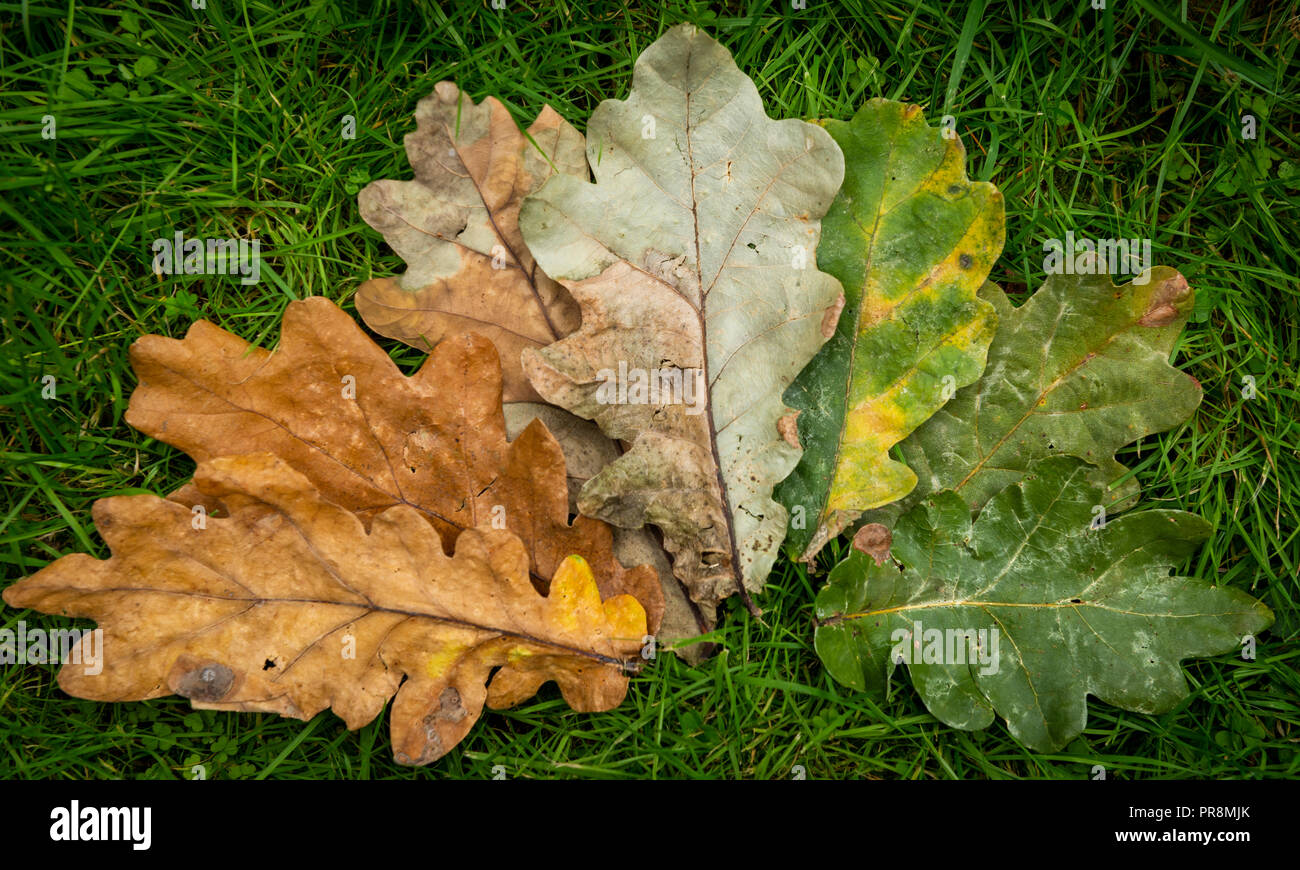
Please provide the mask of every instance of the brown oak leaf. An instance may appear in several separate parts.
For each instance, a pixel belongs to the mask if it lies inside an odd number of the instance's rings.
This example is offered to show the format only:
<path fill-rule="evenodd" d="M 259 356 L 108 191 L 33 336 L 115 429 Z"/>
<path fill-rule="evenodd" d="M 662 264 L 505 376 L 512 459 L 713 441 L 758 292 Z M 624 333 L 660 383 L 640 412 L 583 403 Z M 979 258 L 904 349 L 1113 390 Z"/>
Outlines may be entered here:
<path fill-rule="evenodd" d="M 416 106 L 417 130 L 405 136 L 405 148 L 416 178 L 412 181 L 378 180 L 360 191 L 360 214 L 406 262 L 409 269 L 399 278 L 372 279 L 359 287 L 355 305 L 364 320 L 373 330 L 427 352 L 448 334 L 472 329 L 491 339 L 502 353 L 505 402 L 539 400 L 521 371 L 520 356 L 525 347 L 544 347 L 575 330 L 581 321 L 577 305 L 566 290 L 541 272 L 519 233 L 518 218 L 521 200 L 557 172 L 587 180 L 583 137 L 547 105 L 524 134 L 501 102 L 490 96 L 477 105 L 446 80 Z"/>
<path fill-rule="evenodd" d="M 358 514 L 364 522 L 397 504 L 416 508 L 432 522 L 449 549 L 462 530 L 482 526 L 505 527 L 519 536 L 528 554 L 534 585 L 542 592 L 565 556 L 580 554 L 592 567 L 604 598 L 630 592 L 646 607 L 652 632 L 657 630 L 664 608 L 659 578 L 649 565 L 626 570 L 615 557 L 610 527 L 587 516 L 569 522 L 565 461 L 560 446 L 541 423 L 531 424 L 512 442 L 507 442 L 501 399 L 501 369 L 495 349 L 486 338 L 464 333 L 440 342 L 414 376 L 407 377 L 346 313 L 324 297 L 292 301 L 285 311 L 280 345 L 274 352 L 258 348 L 206 321 L 195 322 L 182 341 L 154 335 L 142 337 L 131 348 L 131 361 L 141 383 L 132 395 L 126 417 L 132 427 L 184 451 L 200 463 L 216 457 L 269 451 L 306 476 L 326 499 Z M 202 504 L 201 495 L 188 486 L 172 497 L 188 504 Z"/>
<path fill-rule="evenodd" d="M 95 524 L 113 553 L 106 561 L 83 554 L 67 555 L 3 592 L 8 605 L 97 621 L 103 632 L 99 673 L 81 663 L 78 649 L 59 674 L 59 684 L 68 694 L 100 701 L 129 701 L 180 693 L 200 709 L 266 712 L 306 720 L 329 707 L 353 730 L 371 721 L 394 694 L 391 728 L 395 758 L 402 764 L 426 764 L 442 756 L 465 736 L 484 708 L 516 705 L 552 679 L 575 711 L 607 711 L 622 701 L 646 627 L 644 610 L 630 595 L 601 598 L 587 563 L 576 555 L 560 561 L 545 597 L 528 582 L 528 556 L 520 539 L 506 530 L 472 529 L 457 536 L 454 555 L 446 556 L 438 534 L 422 513 L 403 503 L 374 512 L 368 527 L 345 507 L 325 501 L 307 478 L 273 455 L 261 453 L 205 460 L 196 472 L 194 485 L 229 514 L 197 522 L 185 506 L 150 495 L 105 498 L 94 503 Z"/>

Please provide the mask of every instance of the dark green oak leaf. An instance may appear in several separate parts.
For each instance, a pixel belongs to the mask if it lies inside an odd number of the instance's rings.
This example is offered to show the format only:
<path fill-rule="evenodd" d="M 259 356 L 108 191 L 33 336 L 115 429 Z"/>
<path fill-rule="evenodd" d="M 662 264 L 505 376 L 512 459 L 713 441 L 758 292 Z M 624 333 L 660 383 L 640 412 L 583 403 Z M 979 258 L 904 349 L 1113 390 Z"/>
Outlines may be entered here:
<path fill-rule="evenodd" d="M 893 528 L 891 553 L 879 562 L 857 550 L 834 569 L 816 601 L 816 650 L 835 679 L 855 689 L 882 692 L 903 656 L 916 689 L 931 712 L 951 727 L 970 730 L 988 727 L 996 714 L 1005 718 L 1012 734 L 1035 751 L 1056 751 L 1082 732 L 1086 724 L 1088 694 L 1125 709 L 1146 713 L 1166 712 L 1188 694 L 1179 662 L 1187 657 L 1224 654 L 1274 621 L 1270 609 L 1243 592 L 1172 574 L 1212 532 L 1209 523 L 1193 514 L 1171 510 L 1136 510 L 1093 529 L 1093 507 L 1102 495 L 1086 463 L 1072 457 L 1054 457 L 1037 462 L 1016 482 L 995 495 L 972 520 L 965 498 L 949 491 L 935 494 L 903 516 Z"/>
<path fill-rule="evenodd" d="M 998 286 L 988 283 L 979 292 L 997 311 L 998 330 L 989 349 L 987 366 L 978 382 L 957 391 L 955 397 L 900 444 L 903 457 L 919 478 L 915 490 L 898 504 L 865 515 L 867 521 L 888 524 L 929 494 L 948 489 L 955 491 L 976 511 L 996 492 L 1020 479 L 1033 461 L 1056 455 L 1076 456 L 1098 467 L 1094 478 L 1102 484 L 1115 484 L 1128 470 L 1113 457 L 1116 450 L 1147 435 L 1167 430 L 1187 421 L 1201 400 L 1200 382 L 1169 364 L 1174 345 L 1195 304 L 1193 290 L 1175 269 L 1156 266 L 1131 283 L 1115 286 L 1108 275 L 1054 275 L 1024 304 L 1016 308 Z M 1139 487 L 1131 478 L 1110 489 L 1099 503 L 1112 512 L 1133 506 Z"/>

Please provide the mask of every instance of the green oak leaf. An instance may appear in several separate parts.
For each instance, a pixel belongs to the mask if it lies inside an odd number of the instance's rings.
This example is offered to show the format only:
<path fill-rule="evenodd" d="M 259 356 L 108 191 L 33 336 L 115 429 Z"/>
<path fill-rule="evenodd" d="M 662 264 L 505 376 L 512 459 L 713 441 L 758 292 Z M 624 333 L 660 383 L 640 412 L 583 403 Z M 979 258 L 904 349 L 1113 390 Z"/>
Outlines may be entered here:
<path fill-rule="evenodd" d="M 1129 283 L 1116 287 L 1107 275 L 1054 275 L 1021 307 L 1014 307 L 1000 288 L 988 282 L 979 292 L 997 311 L 998 325 L 984 373 L 901 443 L 902 456 L 919 478 L 916 489 L 898 504 L 867 514 L 867 520 L 887 524 L 932 492 L 955 490 L 975 511 L 1003 487 L 1020 479 L 1031 462 L 1053 455 L 1073 455 L 1097 466 L 1096 480 L 1108 485 L 1128 472 L 1113 456 L 1116 450 L 1144 436 L 1166 430 L 1187 421 L 1201 400 L 1200 382 L 1168 363 L 1175 343 L 1194 306 L 1194 293 L 1177 270 L 1158 266 Z M 1132 506 L 1139 487 L 1131 478 L 1110 491 L 1101 503 L 1111 512 Z"/>
<path fill-rule="evenodd" d="M 558 173 L 524 200 L 519 219 L 524 240 L 544 272 L 565 286 L 581 307 L 582 328 L 548 347 L 524 349 L 521 359 L 531 384 L 545 400 L 597 423 L 607 436 L 630 443 L 630 449 L 582 486 L 579 511 L 623 528 L 657 525 L 673 558 L 674 572 L 710 622 L 721 599 L 760 590 L 786 533 L 787 513 L 772 497 L 773 486 L 792 471 L 800 455 L 792 417 L 781 396 L 833 332 L 843 299 L 838 281 L 815 267 L 821 220 L 843 181 L 843 154 L 825 129 L 799 120 L 773 120 L 766 115 L 758 91 L 723 47 L 690 24 L 668 30 L 638 58 L 628 99 L 603 101 L 592 114 L 587 131 L 587 156 L 596 183 Z M 666 393 L 633 392 L 666 373 L 683 385 Z"/>
<path fill-rule="evenodd" d="M 798 467 L 777 489 L 776 496 L 793 517 L 786 548 L 807 560 L 864 511 L 892 503 L 913 489 L 917 477 L 907 466 L 889 457 L 889 450 L 944 405 L 957 388 L 970 384 L 980 376 L 996 324 L 992 306 L 976 296 L 1003 247 L 1005 219 L 1002 195 L 989 183 L 971 183 L 965 175 L 965 150 L 952 132 L 927 126 L 918 106 L 873 98 L 850 122 L 828 121 L 823 124 L 845 153 L 846 179 L 824 221 L 817 266 L 841 281 L 847 299 L 835 334 L 786 393 L 786 402 L 801 412 L 797 429 L 805 452 Z"/>
<path fill-rule="evenodd" d="M 817 598 L 815 647 L 833 678 L 851 687 L 880 693 L 903 657 L 915 687 L 930 711 L 947 725 L 966 730 L 988 727 L 996 713 L 1005 718 L 1012 734 L 1036 752 L 1060 749 L 1084 730 L 1089 694 L 1113 705 L 1146 714 L 1168 711 L 1188 694 L 1179 663 L 1183 658 L 1224 654 L 1274 621 L 1270 609 L 1243 592 L 1171 574 L 1211 534 L 1210 524 L 1193 514 L 1171 510 L 1137 510 L 1093 528 L 1094 506 L 1103 495 L 1084 462 L 1072 457 L 1053 457 L 1034 464 L 1019 480 L 993 497 L 973 521 L 964 498 L 945 490 L 904 514 L 892 531 L 892 551 L 879 563 L 858 550 L 838 565 Z"/>

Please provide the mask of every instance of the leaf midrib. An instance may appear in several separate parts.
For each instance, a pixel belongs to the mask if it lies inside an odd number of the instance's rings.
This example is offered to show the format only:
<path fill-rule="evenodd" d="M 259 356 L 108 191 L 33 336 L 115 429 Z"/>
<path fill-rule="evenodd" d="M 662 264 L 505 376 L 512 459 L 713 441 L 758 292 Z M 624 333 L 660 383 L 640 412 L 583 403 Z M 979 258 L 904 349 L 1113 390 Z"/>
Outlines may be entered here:
<path fill-rule="evenodd" d="M 699 293 L 699 306 L 696 312 L 701 343 L 701 352 L 707 396 L 704 413 L 708 425 L 709 445 L 714 466 L 715 479 L 723 500 L 732 571 L 738 593 L 749 612 L 757 616 L 758 611 L 745 585 L 735 530 L 735 513 L 722 469 L 713 404 L 713 380 L 710 373 L 707 320 L 707 302 L 712 283 L 707 291 L 703 283 L 703 271 L 700 245 L 701 237 L 699 226 L 699 201 L 696 191 L 697 172 L 693 154 L 691 107 L 692 89 L 683 88 L 684 106 L 683 130 L 686 138 L 695 254 L 696 285 Z M 694 53 L 692 47 L 687 49 L 685 81 L 690 82 L 691 65 Z"/>
<path fill-rule="evenodd" d="M 364 603 L 315 598 L 269 597 L 265 596 L 239 597 L 164 589 L 153 587 L 118 586 L 93 588 L 61 585 L 59 589 L 77 593 L 85 597 L 116 593 L 171 595 L 217 601 L 242 602 L 258 607 L 266 604 L 341 607 L 366 611 L 362 617 L 381 613 L 434 621 L 440 623 L 522 640 L 527 642 L 562 650 L 566 652 L 624 668 L 628 665 L 626 660 L 535 636 L 519 630 L 508 630 L 424 611 L 378 605 L 371 602 Z"/>
<path fill-rule="evenodd" d="M 1222 617 L 1236 613 L 1246 614 L 1250 611 L 1236 611 L 1205 613 L 1167 613 L 1135 611 L 1106 606 L 1096 602 L 1082 601 L 1076 604 L 1068 600 L 1038 603 L 967 600 L 942 600 L 908 604 L 874 610 L 835 615 L 820 623 L 824 626 L 843 621 L 869 618 L 876 616 L 916 610 L 951 609 L 966 607 L 986 609 L 1006 608 L 1053 609 L 1078 608 L 1089 608 L 1124 615 L 1175 619 L 1184 618 Z"/>

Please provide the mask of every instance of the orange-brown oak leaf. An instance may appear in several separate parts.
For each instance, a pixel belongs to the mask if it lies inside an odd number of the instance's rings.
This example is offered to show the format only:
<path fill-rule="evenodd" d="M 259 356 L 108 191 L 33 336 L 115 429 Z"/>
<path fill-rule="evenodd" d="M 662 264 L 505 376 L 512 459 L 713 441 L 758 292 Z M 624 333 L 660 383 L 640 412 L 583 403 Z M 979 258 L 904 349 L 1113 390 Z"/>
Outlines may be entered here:
<path fill-rule="evenodd" d="M 564 288 L 541 272 L 519 234 L 518 219 L 521 200 L 557 172 L 587 180 L 583 136 L 547 105 L 524 134 L 501 102 L 490 96 L 477 105 L 446 80 L 416 106 L 417 129 L 405 137 L 405 148 L 416 177 L 412 181 L 378 180 L 362 190 L 358 201 L 363 220 L 380 232 L 409 267 L 400 277 L 369 280 L 358 289 L 355 306 L 373 330 L 427 352 L 448 334 L 473 330 L 491 339 L 502 353 L 505 402 L 539 400 L 520 367 L 522 349 L 546 346 L 576 329 L 581 321 L 577 305 Z"/>
<path fill-rule="evenodd" d="M 408 378 L 347 314 L 327 299 L 314 297 L 290 303 L 285 312 L 280 343 L 274 352 L 258 348 L 206 321 L 196 321 L 182 341 L 153 335 L 142 337 L 131 348 L 131 361 L 140 382 L 130 399 L 126 421 L 142 432 L 185 451 L 199 463 L 215 457 L 269 451 L 306 476 L 325 498 L 359 515 L 364 522 L 395 505 L 413 506 L 432 522 L 449 549 L 463 529 L 486 526 L 507 529 L 519 536 L 529 557 L 533 584 L 542 592 L 564 558 L 575 553 L 591 564 L 604 598 L 630 592 L 646 607 L 652 632 L 657 630 L 664 608 L 658 575 L 647 565 L 626 570 L 615 557 L 610 527 L 588 516 L 569 521 L 565 460 L 560 446 L 541 423 L 532 424 L 508 443 L 501 403 L 501 368 L 495 348 L 485 337 L 462 333 L 440 342 L 416 373 Z M 200 494 L 186 486 L 172 497 L 189 505 L 203 504 Z"/>
<path fill-rule="evenodd" d="M 330 707 L 353 730 L 372 721 L 395 694 L 390 726 L 397 762 L 424 765 L 444 755 L 466 735 L 486 704 L 494 709 L 517 704 L 551 679 L 577 711 L 606 711 L 621 702 L 646 628 L 643 607 L 629 594 L 602 599 L 587 563 L 576 555 L 560 561 L 545 597 L 530 584 L 528 556 L 519 538 L 507 530 L 471 529 L 457 536 L 454 555 L 445 554 L 438 533 L 420 512 L 403 503 L 372 514 L 368 528 L 354 513 L 325 499 L 306 477 L 268 453 L 205 460 L 196 471 L 194 486 L 226 509 L 198 524 L 186 506 L 151 495 L 112 497 L 95 502 L 94 522 L 113 554 L 105 561 L 83 554 L 67 555 L 3 592 L 8 605 L 94 620 L 103 631 L 99 669 L 87 667 L 76 650 L 59 674 L 60 687 L 71 695 L 102 701 L 141 700 L 179 693 L 197 708 L 272 713 L 305 720 Z"/>

